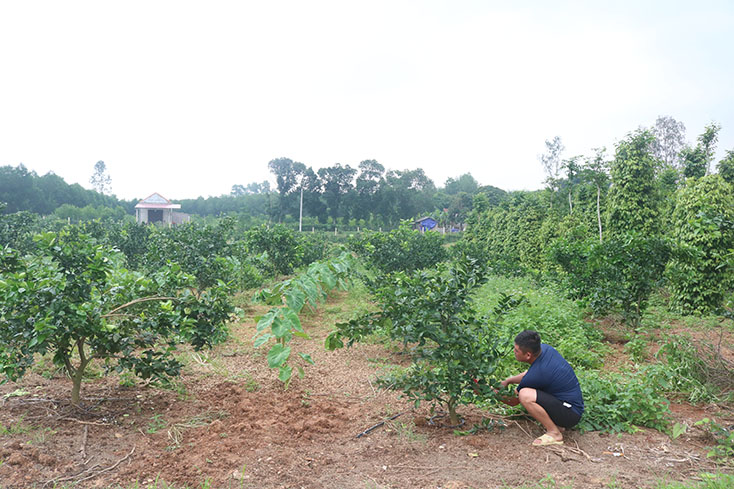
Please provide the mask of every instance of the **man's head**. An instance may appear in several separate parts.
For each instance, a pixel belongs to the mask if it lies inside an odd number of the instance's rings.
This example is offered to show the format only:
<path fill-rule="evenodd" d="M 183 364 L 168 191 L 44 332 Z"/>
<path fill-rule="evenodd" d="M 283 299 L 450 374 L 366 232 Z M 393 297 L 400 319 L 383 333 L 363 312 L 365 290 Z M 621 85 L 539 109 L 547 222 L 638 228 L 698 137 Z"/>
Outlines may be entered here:
<path fill-rule="evenodd" d="M 541 354 L 541 340 L 538 332 L 530 330 L 524 330 L 515 337 L 514 352 L 516 360 L 525 363 L 531 363 Z"/>

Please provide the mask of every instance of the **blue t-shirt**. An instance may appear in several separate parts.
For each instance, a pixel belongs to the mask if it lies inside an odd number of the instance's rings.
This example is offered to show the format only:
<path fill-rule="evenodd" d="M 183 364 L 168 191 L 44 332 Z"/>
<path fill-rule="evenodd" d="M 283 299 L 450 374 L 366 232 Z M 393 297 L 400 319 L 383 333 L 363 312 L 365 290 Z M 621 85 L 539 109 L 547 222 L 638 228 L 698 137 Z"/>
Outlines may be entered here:
<path fill-rule="evenodd" d="M 518 386 L 517 390 L 527 387 L 543 391 L 555 397 L 561 401 L 571 404 L 573 411 L 580 415 L 584 413 L 584 404 L 579 382 L 572 368 L 557 350 L 550 345 L 542 344 L 540 356 L 532 363 Z"/>

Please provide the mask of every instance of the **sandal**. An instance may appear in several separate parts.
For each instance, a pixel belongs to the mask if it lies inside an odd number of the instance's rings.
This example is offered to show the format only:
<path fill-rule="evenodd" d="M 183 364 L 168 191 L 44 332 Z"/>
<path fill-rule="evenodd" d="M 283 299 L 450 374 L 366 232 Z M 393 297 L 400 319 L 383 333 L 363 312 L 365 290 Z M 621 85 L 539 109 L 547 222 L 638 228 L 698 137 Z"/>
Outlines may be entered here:
<path fill-rule="evenodd" d="M 540 446 L 557 445 L 561 445 L 565 442 L 556 440 L 550 434 L 545 434 L 538 438 L 533 441 L 532 446 Z"/>

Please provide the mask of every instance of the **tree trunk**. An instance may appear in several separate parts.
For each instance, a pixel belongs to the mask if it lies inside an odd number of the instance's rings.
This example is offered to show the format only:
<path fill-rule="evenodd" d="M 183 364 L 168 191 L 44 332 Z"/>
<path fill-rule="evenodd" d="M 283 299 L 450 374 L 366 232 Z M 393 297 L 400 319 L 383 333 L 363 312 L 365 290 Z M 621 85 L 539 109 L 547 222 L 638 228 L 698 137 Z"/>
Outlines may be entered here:
<path fill-rule="evenodd" d="M 600 211 L 600 187 L 597 183 L 597 218 L 598 222 L 599 234 L 600 243 L 602 243 L 603 239 L 602 238 L 602 225 Z"/>
<path fill-rule="evenodd" d="M 299 218 L 299 233 L 302 232 L 302 228 L 303 202 L 303 185 L 301 185 L 300 194 Z"/>
<path fill-rule="evenodd" d="M 72 388 L 71 399 L 73 405 L 78 407 L 80 400 L 80 393 L 83 376 L 86 367 L 93 357 L 87 358 L 84 349 L 85 338 L 81 338 L 77 342 L 76 346 L 78 350 L 80 358 L 80 362 L 78 367 L 74 368 L 69 359 L 65 359 L 65 365 L 68 373 L 72 380 L 73 386 Z"/>
<path fill-rule="evenodd" d="M 447 405 L 449 412 L 449 417 L 451 426 L 455 427 L 459 425 L 459 420 L 458 415 L 456 411 L 456 400 L 452 398 L 448 401 Z"/>
<path fill-rule="evenodd" d="M 78 369 L 72 377 L 73 386 L 71 396 L 71 401 L 74 406 L 78 406 L 80 401 L 80 392 L 83 372 Z"/>
<path fill-rule="evenodd" d="M 569 191 L 568 198 L 569 202 L 570 214 L 574 213 L 573 212 L 572 197 L 572 195 L 570 189 Z"/>

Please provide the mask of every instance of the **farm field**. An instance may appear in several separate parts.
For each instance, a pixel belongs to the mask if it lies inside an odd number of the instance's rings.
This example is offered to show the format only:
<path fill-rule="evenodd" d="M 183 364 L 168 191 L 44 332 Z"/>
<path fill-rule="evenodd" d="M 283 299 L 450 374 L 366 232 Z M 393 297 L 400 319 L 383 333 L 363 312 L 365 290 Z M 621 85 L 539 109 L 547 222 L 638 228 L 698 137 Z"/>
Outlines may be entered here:
<path fill-rule="evenodd" d="M 399 348 L 377 340 L 330 352 L 322 347 L 335 322 L 347 320 L 365 297 L 361 293 L 335 292 L 315 312 L 305 313 L 301 321 L 313 340 L 293 339 L 294 348 L 315 358 L 303 379 L 295 378 L 287 390 L 265 363 L 266 348 L 254 349 L 255 319 L 269 308 L 241 300 L 246 316 L 231 327 L 232 337 L 212 350 L 198 353 L 182 350 L 185 368 L 171 388 L 163 389 L 127 377 L 105 376 L 97 365 L 83 386 L 83 409 L 72 408 L 68 400 L 71 383 L 48 362 L 38 364 L 21 381 L 0 386 L 0 488 L 56 487 L 295 488 L 480 488 L 519 487 L 629 488 L 652 487 L 660 481 L 687 481 L 699 479 L 702 473 L 732 473 L 732 466 L 717 464 L 706 456 L 713 441 L 693 423 L 709 416 L 726 425 L 734 423 L 730 406 L 674 403 L 671 408 L 675 422 L 690 427 L 675 439 L 659 431 L 643 428 L 635 433 L 567 432 L 564 447 L 532 448 L 531 441 L 542 433 L 542 427 L 525 416 L 509 414 L 500 408 L 461 407 L 463 437 L 431 415 L 429 404 L 416 409 L 396 392 L 379 388 L 376 378 L 395 366 L 410 364 Z M 607 369 L 616 369 L 628 359 L 619 337 L 609 324 L 599 324 L 605 331 Z M 734 341 L 730 327 L 722 333 L 722 354 L 731 360 Z M 674 325 L 676 335 L 688 329 L 694 336 L 702 334 L 694 325 Z M 385 420 L 384 424 L 363 436 L 359 434 Z M 493 429 L 471 430 L 483 423 Z"/>

